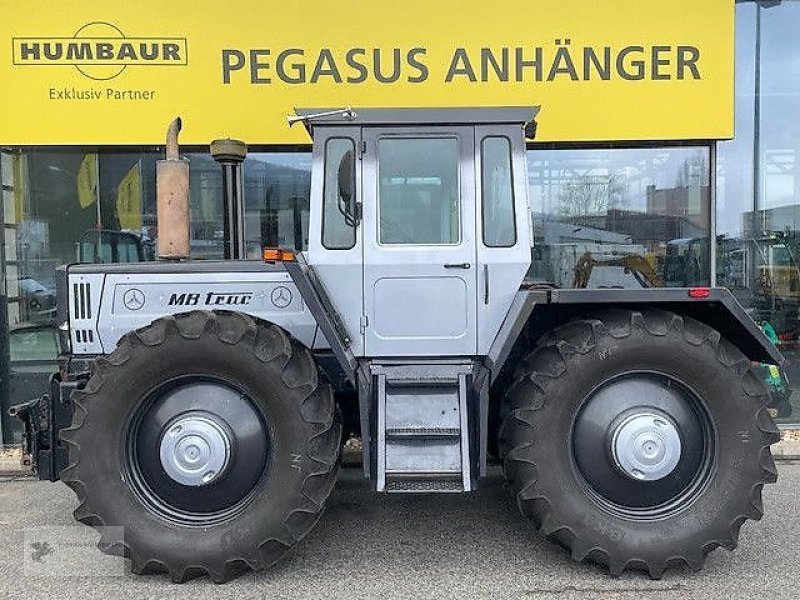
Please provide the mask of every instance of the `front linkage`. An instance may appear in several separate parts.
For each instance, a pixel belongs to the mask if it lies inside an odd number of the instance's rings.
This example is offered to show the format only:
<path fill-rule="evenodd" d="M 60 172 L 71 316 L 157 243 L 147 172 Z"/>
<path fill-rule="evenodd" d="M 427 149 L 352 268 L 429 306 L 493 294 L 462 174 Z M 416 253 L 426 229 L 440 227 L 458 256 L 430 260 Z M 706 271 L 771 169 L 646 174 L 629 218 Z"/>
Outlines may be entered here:
<path fill-rule="evenodd" d="M 68 465 L 68 452 L 59 440 L 59 431 L 71 425 L 73 414 L 73 406 L 71 400 L 72 391 L 84 386 L 88 376 L 83 376 L 63 382 L 60 374 L 54 374 L 50 380 L 50 391 L 36 399 L 12 406 L 9 410 L 10 415 L 21 420 L 23 424 L 23 452 L 22 465 L 31 467 L 41 480 L 58 481 L 62 470 Z"/>

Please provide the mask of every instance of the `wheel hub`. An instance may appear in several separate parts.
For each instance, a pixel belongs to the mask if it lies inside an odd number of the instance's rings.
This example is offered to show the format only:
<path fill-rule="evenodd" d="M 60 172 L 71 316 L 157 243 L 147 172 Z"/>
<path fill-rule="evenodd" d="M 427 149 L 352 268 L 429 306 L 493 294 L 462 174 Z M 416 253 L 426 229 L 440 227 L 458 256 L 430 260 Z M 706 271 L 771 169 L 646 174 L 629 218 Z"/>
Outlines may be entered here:
<path fill-rule="evenodd" d="M 212 415 L 197 412 L 179 416 L 171 421 L 165 429 L 161 438 L 159 453 L 162 466 L 171 479 L 183 485 L 192 486 L 209 485 L 218 479 L 227 469 L 230 458 L 231 440 L 224 427 L 214 419 Z"/>
<path fill-rule="evenodd" d="M 683 496 L 707 474 L 713 451 L 712 427 L 701 399 L 683 383 L 667 375 L 647 371 L 623 373 L 604 382 L 586 396 L 574 420 L 571 443 L 575 465 L 595 498 L 612 510 L 642 518 L 646 515 L 661 514 L 680 504 Z"/>
<path fill-rule="evenodd" d="M 629 416 L 620 423 L 614 431 L 611 446 L 612 455 L 617 466 L 623 474 L 631 478 L 644 481 L 656 481 L 671 474 L 681 460 L 681 441 L 677 427 L 667 415 L 650 412 L 641 412 Z"/>

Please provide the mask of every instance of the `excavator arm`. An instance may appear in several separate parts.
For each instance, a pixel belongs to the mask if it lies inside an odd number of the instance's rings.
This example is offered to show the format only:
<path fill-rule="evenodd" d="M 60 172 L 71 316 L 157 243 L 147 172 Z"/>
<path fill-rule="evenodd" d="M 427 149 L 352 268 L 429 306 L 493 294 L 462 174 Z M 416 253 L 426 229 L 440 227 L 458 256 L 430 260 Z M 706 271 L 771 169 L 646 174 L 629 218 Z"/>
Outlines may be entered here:
<path fill-rule="evenodd" d="M 633 274 L 643 287 L 664 287 L 664 281 L 647 260 L 639 254 L 628 254 L 620 256 L 602 256 L 596 259 L 591 252 L 586 251 L 579 259 L 575 267 L 575 275 L 572 288 L 585 289 L 588 285 L 593 269 L 597 266 L 612 266 L 623 267 L 626 274 Z"/>

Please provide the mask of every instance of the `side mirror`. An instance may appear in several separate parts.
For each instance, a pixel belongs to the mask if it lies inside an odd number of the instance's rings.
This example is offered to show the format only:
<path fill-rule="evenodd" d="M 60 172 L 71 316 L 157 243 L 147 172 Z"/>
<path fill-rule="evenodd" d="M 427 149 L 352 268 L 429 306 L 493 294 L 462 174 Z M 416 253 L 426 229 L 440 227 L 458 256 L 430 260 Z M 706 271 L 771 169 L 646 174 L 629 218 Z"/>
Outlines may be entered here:
<path fill-rule="evenodd" d="M 524 134 L 526 139 L 530 140 L 534 140 L 536 136 L 538 125 L 535 119 L 525 124 L 524 129 Z"/>
<path fill-rule="evenodd" d="M 355 205 L 355 163 L 353 150 L 348 150 L 343 154 L 338 167 L 338 184 L 339 210 L 343 214 L 348 225 L 354 226 L 359 216 L 356 214 Z"/>
<path fill-rule="evenodd" d="M 343 154 L 338 167 L 338 190 L 339 196 L 348 207 L 354 195 L 354 163 L 352 150 L 348 150 Z"/>

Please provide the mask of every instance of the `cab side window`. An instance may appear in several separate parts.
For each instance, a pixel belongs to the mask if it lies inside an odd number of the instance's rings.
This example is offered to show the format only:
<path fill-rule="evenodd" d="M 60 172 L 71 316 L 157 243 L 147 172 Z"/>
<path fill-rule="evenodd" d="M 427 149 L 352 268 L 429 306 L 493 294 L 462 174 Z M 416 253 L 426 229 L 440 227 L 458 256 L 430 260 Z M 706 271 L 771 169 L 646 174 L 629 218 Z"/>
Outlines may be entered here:
<path fill-rule="evenodd" d="M 340 250 L 353 248 L 356 241 L 356 233 L 357 215 L 356 211 L 355 144 L 351 138 L 329 138 L 325 145 L 325 169 L 323 193 L 322 242 L 325 249 Z"/>
<path fill-rule="evenodd" d="M 515 245 L 517 237 L 515 225 L 515 218 L 511 148 L 510 140 L 505 137 L 484 137 L 481 143 L 482 180 L 482 201 L 483 243 L 488 247 L 510 247 Z"/>

